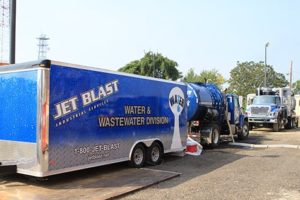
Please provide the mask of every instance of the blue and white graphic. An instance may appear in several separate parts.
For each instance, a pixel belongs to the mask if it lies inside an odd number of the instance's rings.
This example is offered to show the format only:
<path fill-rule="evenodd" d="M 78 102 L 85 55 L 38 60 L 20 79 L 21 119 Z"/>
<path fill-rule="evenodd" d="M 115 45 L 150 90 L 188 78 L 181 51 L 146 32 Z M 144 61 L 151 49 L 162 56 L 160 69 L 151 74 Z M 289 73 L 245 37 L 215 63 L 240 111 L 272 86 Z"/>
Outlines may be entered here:
<path fill-rule="evenodd" d="M 179 117 L 182 112 L 184 108 L 185 103 L 185 99 L 183 91 L 178 87 L 174 87 L 170 92 L 169 97 L 169 105 L 174 116 L 174 131 L 171 145 L 171 149 L 177 149 L 182 148 L 182 144 L 180 134 L 179 121 Z"/>
<path fill-rule="evenodd" d="M 185 102 L 186 86 L 182 84 L 150 79 L 141 77 L 107 72 L 87 70 L 56 65 L 52 64 L 50 69 L 49 140 L 49 170 L 54 170 L 85 165 L 87 164 L 109 162 L 117 160 L 128 160 L 129 156 L 130 150 L 136 141 L 158 139 L 164 144 L 164 150 L 169 151 L 173 149 L 182 150 L 185 142 L 186 134 L 186 113 Z"/>

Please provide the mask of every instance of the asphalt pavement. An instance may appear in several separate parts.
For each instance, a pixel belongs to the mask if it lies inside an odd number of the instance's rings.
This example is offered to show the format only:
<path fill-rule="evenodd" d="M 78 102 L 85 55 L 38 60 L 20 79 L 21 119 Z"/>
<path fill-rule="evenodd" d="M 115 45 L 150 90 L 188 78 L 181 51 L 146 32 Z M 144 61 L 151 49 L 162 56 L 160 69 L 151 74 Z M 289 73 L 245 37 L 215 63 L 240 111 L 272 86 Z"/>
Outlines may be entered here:
<path fill-rule="evenodd" d="M 248 148 L 228 145 L 231 141 L 230 137 L 222 137 L 223 141 L 219 147 L 214 149 L 204 149 L 202 155 L 197 157 L 188 155 L 181 157 L 167 154 L 162 164 L 157 166 L 148 166 L 142 170 L 129 168 L 126 162 L 112 165 L 78 171 L 51 177 L 44 181 L 37 181 L 29 177 L 18 174 L 0 177 L 0 200 L 13 199 L 32 199 L 36 200 L 47 199 L 106 199 L 121 195 L 123 196 L 114 199 L 137 200 L 159 200 L 178 199 L 183 200 L 187 199 L 196 200 L 200 199 L 209 200 L 300 200 L 300 149 L 291 148 L 272 148 L 277 145 L 300 145 L 300 128 L 273 133 L 271 129 L 260 129 L 251 131 L 248 139 L 242 142 L 260 146 L 269 144 L 274 146 L 270 148 Z M 180 176 L 170 179 L 169 175 L 176 171 Z M 151 172 L 148 177 L 143 170 Z M 129 192 L 138 189 L 138 192 Z"/>
<path fill-rule="evenodd" d="M 227 142 L 223 142 L 217 149 L 206 149 L 201 156 L 197 157 L 189 156 L 182 157 L 170 156 L 166 156 L 162 165 L 151 167 L 151 168 L 178 172 L 182 174 L 181 176 L 155 185 L 148 188 L 122 197 L 121 199 L 131 200 L 136 199 L 165 199 L 190 199 L 194 200 L 198 199 L 231 200 L 259 200 L 264 199 L 269 200 L 300 200 L 300 149 L 278 148 L 246 148 L 229 146 Z M 296 129 L 278 132 L 273 132 L 269 129 L 259 129 L 250 132 L 249 139 L 240 142 L 259 144 L 287 144 L 300 145 L 300 128 Z"/>

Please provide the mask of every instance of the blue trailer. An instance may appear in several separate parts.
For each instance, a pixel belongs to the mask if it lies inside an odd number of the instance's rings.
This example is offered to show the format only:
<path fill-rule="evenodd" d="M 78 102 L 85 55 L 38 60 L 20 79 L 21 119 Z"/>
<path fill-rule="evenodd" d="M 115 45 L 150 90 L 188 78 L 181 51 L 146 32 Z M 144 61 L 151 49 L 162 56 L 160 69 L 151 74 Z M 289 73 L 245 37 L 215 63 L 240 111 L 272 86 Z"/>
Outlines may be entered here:
<path fill-rule="evenodd" d="M 187 93 L 187 84 L 115 72 L 89 67 L 46 60 L 42 61 L 32 62 L 1 67 L 0 74 L 0 171 L 14 171 L 18 173 L 39 177 L 43 177 L 66 172 L 125 161 L 129 161 L 134 167 L 142 167 L 144 163 L 159 164 L 164 153 L 183 151 L 185 149 L 187 128 L 187 109 L 186 105 Z"/>

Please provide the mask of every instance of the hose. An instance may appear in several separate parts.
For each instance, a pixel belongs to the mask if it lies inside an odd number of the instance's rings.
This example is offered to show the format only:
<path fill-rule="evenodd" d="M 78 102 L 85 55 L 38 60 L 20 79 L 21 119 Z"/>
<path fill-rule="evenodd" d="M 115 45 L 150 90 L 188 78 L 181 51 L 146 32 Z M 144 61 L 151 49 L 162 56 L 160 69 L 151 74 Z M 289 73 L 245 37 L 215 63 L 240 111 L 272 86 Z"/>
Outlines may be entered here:
<path fill-rule="evenodd" d="M 296 149 L 300 149 L 300 145 L 296 145 L 282 144 L 254 144 L 244 143 L 231 142 L 230 144 L 229 142 L 229 145 L 236 146 L 238 146 L 252 148 L 287 148 Z"/>

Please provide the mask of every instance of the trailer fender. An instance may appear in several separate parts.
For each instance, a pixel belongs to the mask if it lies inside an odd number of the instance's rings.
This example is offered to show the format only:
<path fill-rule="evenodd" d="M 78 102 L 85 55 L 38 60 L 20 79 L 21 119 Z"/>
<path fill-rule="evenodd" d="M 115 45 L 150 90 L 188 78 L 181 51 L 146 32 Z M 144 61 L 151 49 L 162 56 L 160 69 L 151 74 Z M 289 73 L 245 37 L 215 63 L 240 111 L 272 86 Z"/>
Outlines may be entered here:
<path fill-rule="evenodd" d="M 163 144 L 161 140 L 158 138 L 150 138 L 152 139 L 138 140 L 132 145 L 132 146 L 129 153 L 128 160 L 132 159 L 131 158 L 132 152 L 135 146 L 140 143 L 144 144 L 147 148 L 151 146 L 154 141 L 158 141 L 162 144 Z"/>

